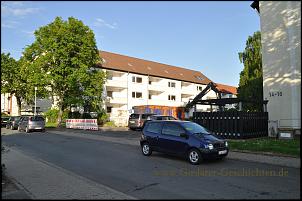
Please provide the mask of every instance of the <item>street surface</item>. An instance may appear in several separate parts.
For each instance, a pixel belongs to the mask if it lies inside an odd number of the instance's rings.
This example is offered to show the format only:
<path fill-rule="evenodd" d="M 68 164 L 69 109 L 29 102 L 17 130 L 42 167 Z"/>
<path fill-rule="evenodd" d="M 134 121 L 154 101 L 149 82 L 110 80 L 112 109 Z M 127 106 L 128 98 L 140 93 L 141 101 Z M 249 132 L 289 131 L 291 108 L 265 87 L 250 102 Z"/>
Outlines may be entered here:
<path fill-rule="evenodd" d="M 149 158 L 142 155 L 137 140 L 140 136 L 140 132 L 134 131 L 121 131 L 109 132 L 73 130 L 68 130 L 68 132 L 82 134 L 83 137 L 68 135 L 64 135 L 54 129 L 44 132 L 34 132 L 27 134 L 9 130 L 2 128 L 2 143 L 9 147 L 15 147 L 27 156 L 37 159 L 40 159 L 86 179 L 108 187 L 124 194 L 140 199 L 300 199 L 300 168 L 293 168 L 282 166 L 228 159 L 220 161 L 206 161 L 198 166 L 193 166 L 183 159 L 169 156 L 158 153 L 153 153 Z M 85 137 L 85 134 L 93 134 L 97 139 L 90 139 Z M 127 140 L 134 144 L 118 143 Z M 58 183 L 60 179 L 58 176 Z"/>

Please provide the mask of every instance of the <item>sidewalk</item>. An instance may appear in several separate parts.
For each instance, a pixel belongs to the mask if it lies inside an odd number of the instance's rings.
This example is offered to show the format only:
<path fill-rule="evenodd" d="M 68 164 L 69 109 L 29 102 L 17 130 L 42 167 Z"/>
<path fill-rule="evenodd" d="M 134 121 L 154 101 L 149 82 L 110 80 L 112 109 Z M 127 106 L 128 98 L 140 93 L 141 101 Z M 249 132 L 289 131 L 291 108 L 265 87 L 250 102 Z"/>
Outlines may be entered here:
<path fill-rule="evenodd" d="M 253 162 L 264 163 L 273 165 L 277 165 L 289 167 L 300 168 L 301 166 L 301 162 L 300 158 L 289 157 L 273 155 L 267 155 L 259 153 L 247 153 L 236 151 L 230 151 L 227 157 L 227 158 L 231 159 L 238 160 Z M 48 132 L 56 134 L 60 134 L 70 136 L 74 136 L 88 139 L 106 141 L 112 142 L 129 145 L 139 146 L 139 137 L 134 139 L 128 139 L 117 137 L 111 137 L 99 135 L 84 133 L 86 134 L 76 133 L 72 132 L 72 130 L 67 130 L 69 131 L 48 131 Z"/>
<path fill-rule="evenodd" d="M 6 167 L 6 175 L 11 178 L 13 177 L 16 182 L 17 180 L 22 190 L 18 191 L 22 194 L 18 198 L 23 199 L 27 199 L 30 197 L 32 199 L 136 199 L 132 197 L 108 187 L 92 181 L 80 176 L 42 160 L 33 158 L 24 154 L 14 147 L 9 147 L 7 152 L 2 154 L 2 160 Z M 11 198 L 17 198 L 17 192 L 12 192 L 4 197 L 2 191 L 2 197 L 8 199 Z"/>

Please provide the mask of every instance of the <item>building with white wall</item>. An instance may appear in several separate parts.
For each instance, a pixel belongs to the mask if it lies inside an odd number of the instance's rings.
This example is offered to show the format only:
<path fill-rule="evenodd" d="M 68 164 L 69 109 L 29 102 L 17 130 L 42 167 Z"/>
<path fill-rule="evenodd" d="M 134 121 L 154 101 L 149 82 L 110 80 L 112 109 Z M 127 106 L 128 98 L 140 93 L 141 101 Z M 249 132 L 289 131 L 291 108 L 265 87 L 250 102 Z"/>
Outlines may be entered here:
<path fill-rule="evenodd" d="M 265 100 L 268 100 L 267 109 L 271 126 L 276 126 L 281 131 L 287 130 L 300 135 L 301 125 L 301 1 L 255 1 L 251 6 L 257 9 L 260 15 L 262 54 L 263 78 L 263 96 Z"/>
<path fill-rule="evenodd" d="M 183 107 L 198 94 L 202 91 L 211 80 L 201 73 L 201 72 L 173 66 L 122 55 L 103 51 L 99 53 L 103 61 L 101 67 L 108 75 L 105 85 L 105 89 L 107 97 L 105 103 L 107 112 L 110 114 L 110 120 L 115 122 L 119 125 L 127 125 L 129 114 L 133 113 L 132 106 L 151 105 L 156 105 L 176 107 Z M 225 97 L 229 97 L 228 93 L 235 96 L 237 88 L 220 84 L 220 87 L 224 92 Z M 217 94 L 213 91 L 210 91 L 203 99 L 213 99 L 217 98 Z M 199 111 L 210 111 L 210 106 L 198 105 L 196 109 Z"/>

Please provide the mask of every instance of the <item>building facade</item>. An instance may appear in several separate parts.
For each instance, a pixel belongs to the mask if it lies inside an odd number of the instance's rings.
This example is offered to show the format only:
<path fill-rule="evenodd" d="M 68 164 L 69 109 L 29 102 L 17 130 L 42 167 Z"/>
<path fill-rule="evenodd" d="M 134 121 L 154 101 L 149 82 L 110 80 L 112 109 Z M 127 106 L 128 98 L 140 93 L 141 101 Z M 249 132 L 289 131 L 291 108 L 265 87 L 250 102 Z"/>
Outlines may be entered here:
<path fill-rule="evenodd" d="M 145 60 L 103 51 L 99 53 L 104 62 L 101 67 L 107 74 L 107 81 L 105 84 L 105 91 L 106 95 L 105 106 L 108 114 L 110 114 L 110 120 L 121 126 L 127 125 L 129 116 L 133 111 L 133 106 L 142 106 L 155 105 L 177 107 L 184 107 L 191 100 L 202 91 L 211 80 L 205 76 L 200 72 Z M 222 84 L 218 84 L 223 93 L 223 97 L 236 97 L 236 88 Z M 217 94 L 212 90 L 203 98 L 208 99 L 217 99 Z M 199 111 L 210 111 L 210 106 L 198 105 L 196 109 Z M 235 107 L 232 105 L 227 108 Z"/>
<path fill-rule="evenodd" d="M 280 131 L 285 130 L 291 131 L 296 134 L 300 134 L 301 126 L 301 1 L 260 1 L 259 6 L 261 29 L 262 57 L 263 73 L 263 96 L 265 100 L 268 100 L 267 108 L 269 115 L 269 121 L 273 124 L 274 122 Z"/>

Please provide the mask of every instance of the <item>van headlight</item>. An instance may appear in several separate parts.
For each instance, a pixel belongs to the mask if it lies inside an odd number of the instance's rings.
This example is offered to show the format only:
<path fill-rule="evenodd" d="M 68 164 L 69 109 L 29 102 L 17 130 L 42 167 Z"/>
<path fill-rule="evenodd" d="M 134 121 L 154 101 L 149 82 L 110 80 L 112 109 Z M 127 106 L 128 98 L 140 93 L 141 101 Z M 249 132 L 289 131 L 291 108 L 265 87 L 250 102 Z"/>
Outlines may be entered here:
<path fill-rule="evenodd" d="M 229 142 L 225 141 L 225 146 L 228 147 L 228 143 Z"/>
<path fill-rule="evenodd" d="M 214 148 L 212 144 L 209 144 L 208 147 L 211 151 L 213 148 Z"/>

